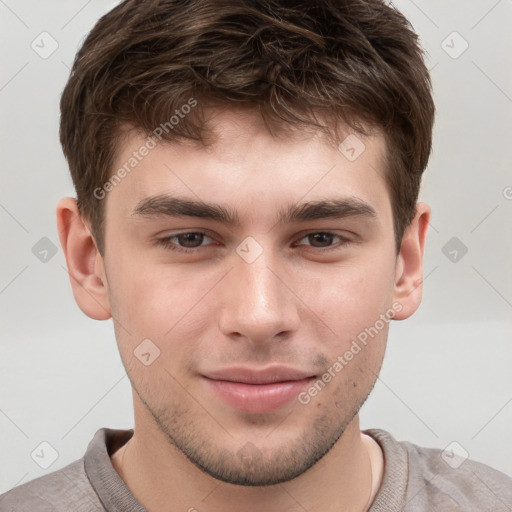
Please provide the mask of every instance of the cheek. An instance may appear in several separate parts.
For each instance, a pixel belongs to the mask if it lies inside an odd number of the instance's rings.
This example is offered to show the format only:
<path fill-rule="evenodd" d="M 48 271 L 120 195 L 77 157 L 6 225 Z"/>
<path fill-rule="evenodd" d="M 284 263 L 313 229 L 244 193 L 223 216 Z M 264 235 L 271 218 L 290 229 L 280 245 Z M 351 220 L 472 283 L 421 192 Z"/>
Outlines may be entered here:
<path fill-rule="evenodd" d="M 129 266 L 121 263 L 116 266 L 112 265 L 108 273 L 109 283 L 109 294 L 114 318 L 119 349 L 126 364 L 131 365 L 138 375 L 155 375 L 155 371 L 147 372 L 133 356 L 142 341 L 148 339 L 157 346 L 161 353 L 152 366 L 157 367 L 162 363 L 174 373 L 184 371 L 188 366 L 197 348 L 198 341 L 211 319 L 211 302 L 203 299 L 204 293 L 218 281 L 218 277 L 201 273 L 199 278 L 170 265 L 140 265 L 137 272 L 135 266 L 130 258 Z"/>
<path fill-rule="evenodd" d="M 173 325 L 183 313 L 184 306 L 194 300 L 197 290 L 183 274 L 171 266 L 159 265 L 152 264 L 141 256 L 139 258 L 122 256 L 118 258 L 116 262 L 110 262 L 108 271 L 109 293 L 119 319 L 123 319 L 135 328 L 155 330 L 170 329 Z"/>
<path fill-rule="evenodd" d="M 372 326 L 391 306 L 393 294 L 393 270 L 390 264 L 384 265 L 380 261 L 368 265 L 331 269 L 317 281 L 317 286 L 303 286 L 301 292 L 304 301 L 318 317 L 322 321 L 335 333 L 335 338 L 346 340 L 354 338 L 363 330 Z M 308 282 L 307 277 L 303 282 Z"/>

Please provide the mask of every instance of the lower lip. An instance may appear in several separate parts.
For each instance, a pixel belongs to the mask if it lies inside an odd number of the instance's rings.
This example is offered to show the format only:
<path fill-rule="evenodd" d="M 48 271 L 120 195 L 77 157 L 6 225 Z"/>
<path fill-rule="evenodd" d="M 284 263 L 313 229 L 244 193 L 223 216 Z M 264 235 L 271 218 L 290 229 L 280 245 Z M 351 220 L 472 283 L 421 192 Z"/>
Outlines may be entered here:
<path fill-rule="evenodd" d="M 210 386 L 218 396 L 230 405 L 235 408 L 242 411 L 256 413 L 264 413 L 273 411 L 283 406 L 297 397 L 302 390 L 315 378 L 313 377 L 305 379 L 264 384 L 248 384 L 228 381 L 205 379 Z"/>

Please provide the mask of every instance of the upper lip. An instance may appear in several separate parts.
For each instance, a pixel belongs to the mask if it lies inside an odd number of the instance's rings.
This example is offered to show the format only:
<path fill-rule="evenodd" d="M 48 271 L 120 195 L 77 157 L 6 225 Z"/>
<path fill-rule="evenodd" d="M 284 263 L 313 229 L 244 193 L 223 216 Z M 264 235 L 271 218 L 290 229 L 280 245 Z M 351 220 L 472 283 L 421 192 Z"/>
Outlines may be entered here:
<path fill-rule="evenodd" d="M 203 374 L 204 377 L 214 380 L 218 380 L 251 384 L 265 384 L 289 381 L 301 380 L 313 377 L 315 376 L 311 373 L 289 367 L 281 366 L 272 366 L 264 368 L 232 367 L 208 372 Z"/>

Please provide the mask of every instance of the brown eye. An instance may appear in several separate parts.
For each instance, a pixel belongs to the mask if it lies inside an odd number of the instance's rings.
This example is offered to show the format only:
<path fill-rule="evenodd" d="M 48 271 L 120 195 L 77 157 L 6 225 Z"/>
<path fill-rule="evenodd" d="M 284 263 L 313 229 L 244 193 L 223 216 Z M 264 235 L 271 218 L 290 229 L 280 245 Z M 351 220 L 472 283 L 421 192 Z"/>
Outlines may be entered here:
<path fill-rule="evenodd" d="M 333 241 L 334 235 L 330 233 L 322 232 L 318 232 L 320 233 L 316 233 L 308 235 L 307 236 L 313 247 L 326 247 L 331 245 Z"/>
<path fill-rule="evenodd" d="M 185 234 L 176 235 L 176 238 L 181 246 L 188 248 L 193 248 L 201 246 L 204 239 L 205 235 L 201 233 L 183 233 Z"/>
<path fill-rule="evenodd" d="M 206 248 L 205 239 L 212 241 L 211 237 L 202 232 L 184 232 L 158 239 L 157 244 L 165 248 L 180 252 L 195 252 L 205 246 Z"/>
<path fill-rule="evenodd" d="M 309 243 L 298 243 L 299 246 L 304 246 L 325 251 L 334 250 L 339 249 L 352 243 L 352 240 L 341 235 L 331 232 L 313 232 L 304 235 L 298 242 L 306 240 Z"/>

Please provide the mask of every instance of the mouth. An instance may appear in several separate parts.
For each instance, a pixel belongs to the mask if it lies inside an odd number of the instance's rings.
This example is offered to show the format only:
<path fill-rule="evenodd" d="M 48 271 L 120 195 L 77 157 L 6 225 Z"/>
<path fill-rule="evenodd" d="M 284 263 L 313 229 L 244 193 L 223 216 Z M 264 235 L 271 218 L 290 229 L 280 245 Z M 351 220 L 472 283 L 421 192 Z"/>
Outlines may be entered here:
<path fill-rule="evenodd" d="M 256 413 L 264 413 L 273 411 L 282 407 L 298 396 L 300 392 L 310 384 L 316 377 L 310 373 L 283 366 L 275 366 L 262 369 L 255 369 L 239 367 L 234 367 L 207 373 L 203 375 L 204 381 L 213 393 L 225 403 L 240 411 Z"/>

